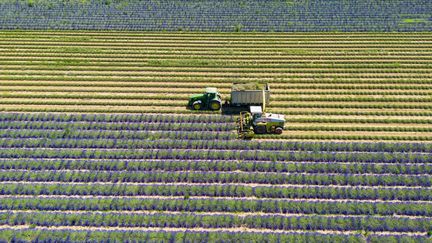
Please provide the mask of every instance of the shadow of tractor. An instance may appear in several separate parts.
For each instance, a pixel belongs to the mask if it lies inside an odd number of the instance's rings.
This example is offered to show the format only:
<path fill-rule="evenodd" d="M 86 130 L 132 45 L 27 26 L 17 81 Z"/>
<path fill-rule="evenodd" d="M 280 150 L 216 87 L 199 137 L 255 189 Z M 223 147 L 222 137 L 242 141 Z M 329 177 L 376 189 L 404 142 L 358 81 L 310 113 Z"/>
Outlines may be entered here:
<path fill-rule="evenodd" d="M 247 106 L 232 106 L 228 103 L 224 103 L 221 108 L 221 114 L 224 115 L 239 115 L 241 111 L 249 111 L 249 107 Z"/>

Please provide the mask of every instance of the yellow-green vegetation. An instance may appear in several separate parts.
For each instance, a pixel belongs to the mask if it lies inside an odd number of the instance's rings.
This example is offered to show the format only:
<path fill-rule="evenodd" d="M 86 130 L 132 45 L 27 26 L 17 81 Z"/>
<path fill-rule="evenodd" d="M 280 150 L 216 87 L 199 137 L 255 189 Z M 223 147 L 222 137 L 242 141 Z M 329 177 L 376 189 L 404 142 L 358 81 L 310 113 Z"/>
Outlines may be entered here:
<path fill-rule="evenodd" d="M 271 83 L 272 101 L 267 111 L 286 115 L 288 130 L 279 138 L 307 140 L 343 140 L 432 141 L 431 123 L 432 104 L 432 33 L 252 33 L 112 32 L 76 32 L 2 31 L 0 35 L 0 110 L 5 111 L 49 111 L 123 113 L 192 113 L 185 106 L 189 95 L 202 92 L 206 86 L 217 87 L 224 99 L 228 98 L 232 82 Z"/>

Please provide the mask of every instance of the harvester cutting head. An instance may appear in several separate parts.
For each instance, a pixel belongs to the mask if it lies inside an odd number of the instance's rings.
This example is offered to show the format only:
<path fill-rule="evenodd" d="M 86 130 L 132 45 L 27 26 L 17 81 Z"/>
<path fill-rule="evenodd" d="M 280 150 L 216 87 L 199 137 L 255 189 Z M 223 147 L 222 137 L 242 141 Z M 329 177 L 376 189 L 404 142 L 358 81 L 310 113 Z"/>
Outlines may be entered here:
<path fill-rule="evenodd" d="M 252 114 L 246 111 L 242 111 L 237 121 L 237 125 L 238 137 L 240 139 L 252 139 L 254 135 L 254 129 L 252 123 L 253 123 L 253 119 Z"/>

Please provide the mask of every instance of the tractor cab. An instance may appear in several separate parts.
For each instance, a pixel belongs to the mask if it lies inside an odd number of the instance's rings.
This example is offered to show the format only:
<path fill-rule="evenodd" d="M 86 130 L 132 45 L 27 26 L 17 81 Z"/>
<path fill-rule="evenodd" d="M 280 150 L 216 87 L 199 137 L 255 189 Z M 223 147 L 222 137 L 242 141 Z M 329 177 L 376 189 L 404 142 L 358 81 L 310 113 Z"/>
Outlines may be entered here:
<path fill-rule="evenodd" d="M 208 104 L 211 100 L 212 100 L 217 98 L 218 94 L 220 96 L 218 93 L 216 88 L 208 87 L 205 91 L 204 96 L 206 99 Z"/>
<path fill-rule="evenodd" d="M 195 110 L 206 109 L 214 110 L 218 110 L 221 108 L 222 100 L 220 95 L 217 90 L 217 88 L 211 87 L 207 87 L 204 94 L 202 94 L 192 95 L 189 99 L 188 106 Z"/>
<path fill-rule="evenodd" d="M 250 106 L 250 112 L 253 118 L 253 122 L 254 121 L 262 117 L 263 113 L 262 111 L 262 107 L 260 106 Z"/>

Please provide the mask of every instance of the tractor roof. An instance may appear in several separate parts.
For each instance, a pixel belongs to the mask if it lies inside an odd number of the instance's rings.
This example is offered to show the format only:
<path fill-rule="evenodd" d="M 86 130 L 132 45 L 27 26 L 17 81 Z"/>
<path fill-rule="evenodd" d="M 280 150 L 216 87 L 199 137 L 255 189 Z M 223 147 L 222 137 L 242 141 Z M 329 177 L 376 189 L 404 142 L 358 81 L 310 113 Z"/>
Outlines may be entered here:
<path fill-rule="evenodd" d="M 207 93 L 217 93 L 217 88 L 213 87 L 207 87 L 205 91 Z"/>
<path fill-rule="evenodd" d="M 260 106 L 250 106 L 250 112 L 253 114 L 262 114 L 262 107 Z"/>

